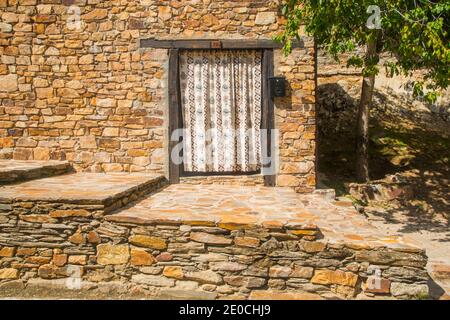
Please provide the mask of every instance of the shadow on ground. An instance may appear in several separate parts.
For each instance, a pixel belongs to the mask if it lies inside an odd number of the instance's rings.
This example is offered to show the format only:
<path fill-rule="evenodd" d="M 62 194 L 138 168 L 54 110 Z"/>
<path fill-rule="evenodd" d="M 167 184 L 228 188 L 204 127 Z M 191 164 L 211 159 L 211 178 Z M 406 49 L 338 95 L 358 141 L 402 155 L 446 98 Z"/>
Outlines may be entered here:
<path fill-rule="evenodd" d="M 398 232 L 409 233 L 424 230 L 446 235 L 437 241 L 450 242 L 449 224 L 450 204 L 450 172 L 449 168 L 450 150 L 450 122 L 448 117 L 440 113 L 433 113 L 431 105 L 427 111 L 425 107 L 418 108 L 414 107 L 415 102 L 391 93 L 376 91 L 370 117 L 370 150 L 369 167 L 372 180 L 378 180 L 394 174 L 398 180 L 413 187 L 414 195 L 412 199 L 391 202 L 385 206 L 371 209 L 371 215 L 379 219 L 384 219 L 385 223 L 402 224 Z M 320 183 L 336 189 L 338 195 L 348 194 L 348 185 L 355 182 L 355 149 L 356 145 L 355 132 L 358 101 L 353 98 L 337 83 L 318 86 L 318 147 L 319 161 L 318 166 Z"/>

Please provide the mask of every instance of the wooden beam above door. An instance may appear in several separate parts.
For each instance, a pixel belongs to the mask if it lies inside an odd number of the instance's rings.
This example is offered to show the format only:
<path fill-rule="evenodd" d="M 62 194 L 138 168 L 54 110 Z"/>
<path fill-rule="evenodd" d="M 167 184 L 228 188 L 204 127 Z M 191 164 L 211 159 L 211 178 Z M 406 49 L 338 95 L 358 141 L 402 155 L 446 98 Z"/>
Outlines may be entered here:
<path fill-rule="evenodd" d="M 273 40 L 267 39 L 226 39 L 228 40 L 210 39 L 172 40 L 166 40 L 150 38 L 140 40 L 140 47 L 143 48 L 177 49 L 279 49 L 283 47 L 283 45 Z M 293 41 L 292 48 L 304 48 L 304 44 L 303 40 Z"/>

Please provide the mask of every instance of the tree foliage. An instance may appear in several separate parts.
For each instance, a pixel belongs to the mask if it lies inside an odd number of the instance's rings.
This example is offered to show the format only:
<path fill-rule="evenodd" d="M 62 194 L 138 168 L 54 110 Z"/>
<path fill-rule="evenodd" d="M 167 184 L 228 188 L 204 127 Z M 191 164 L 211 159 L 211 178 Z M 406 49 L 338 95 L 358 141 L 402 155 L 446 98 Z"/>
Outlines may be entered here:
<path fill-rule="evenodd" d="M 389 57 L 384 65 L 391 75 L 403 74 L 411 77 L 413 70 L 424 70 L 425 75 L 424 79 L 414 83 L 414 93 L 419 96 L 423 96 L 429 101 L 435 101 L 437 96 L 436 91 L 448 87 L 450 71 L 450 45 L 449 36 L 450 0 L 285 0 L 282 9 L 282 13 L 287 19 L 286 27 L 284 33 L 275 38 L 284 43 L 284 50 L 287 55 L 291 50 L 292 40 L 299 38 L 299 31 L 303 24 L 306 32 L 315 37 L 317 45 L 324 48 L 331 54 L 337 58 L 339 54 L 346 52 L 354 53 L 347 61 L 348 66 L 363 67 L 363 75 L 377 74 L 379 70 L 379 55 L 369 59 L 365 56 L 364 48 L 371 41 L 376 41 L 377 47 L 377 53 L 388 53 Z M 377 12 L 375 6 L 379 7 L 379 28 L 370 28 L 377 20 Z M 368 28 L 367 22 L 373 23 Z"/>

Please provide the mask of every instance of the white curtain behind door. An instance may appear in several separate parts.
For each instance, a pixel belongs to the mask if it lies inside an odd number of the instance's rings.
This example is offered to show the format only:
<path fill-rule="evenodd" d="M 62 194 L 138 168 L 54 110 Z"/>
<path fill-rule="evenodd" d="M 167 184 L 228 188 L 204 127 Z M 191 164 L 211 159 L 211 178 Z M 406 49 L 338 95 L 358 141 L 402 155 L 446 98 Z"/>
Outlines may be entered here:
<path fill-rule="evenodd" d="M 250 172 L 260 169 L 260 141 L 262 77 L 261 72 L 261 51 L 255 50 L 197 50 L 193 51 L 181 51 L 180 56 L 180 66 L 182 110 L 185 131 L 184 148 L 184 170 L 191 172 Z"/>

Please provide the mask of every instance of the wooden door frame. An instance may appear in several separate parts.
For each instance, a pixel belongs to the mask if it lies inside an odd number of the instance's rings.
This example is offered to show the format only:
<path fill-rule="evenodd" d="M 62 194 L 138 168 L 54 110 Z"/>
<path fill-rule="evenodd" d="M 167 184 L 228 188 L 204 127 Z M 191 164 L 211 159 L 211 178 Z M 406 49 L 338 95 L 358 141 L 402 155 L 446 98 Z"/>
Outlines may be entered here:
<path fill-rule="evenodd" d="M 168 80 L 169 104 L 168 113 L 169 123 L 168 127 L 169 179 L 169 183 L 174 184 L 179 183 L 182 176 L 192 176 L 191 174 L 184 175 L 184 168 L 183 163 L 177 165 L 171 161 L 171 155 L 175 147 L 180 141 L 172 141 L 171 136 L 174 130 L 183 128 L 180 83 L 179 58 L 180 49 L 187 50 L 203 49 L 217 49 L 212 44 L 207 48 L 204 44 L 212 42 L 203 40 L 196 41 L 192 40 L 186 41 L 179 40 L 179 47 L 176 40 L 169 43 L 164 42 L 163 45 L 169 45 L 169 61 Z M 267 153 L 269 160 L 274 153 L 275 142 L 272 139 L 271 133 L 274 128 L 274 104 L 273 99 L 270 95 L 269 84 L 269 77 L 274 76 L 274 49 L 280 45 L 268 40 L 263 43 L 247 42 L 248 46 L 244 46 L 246 42 L 228 42 L 234 46 L 229 48 L 222 45 L 220 49 L 249 49 L 262 50 L 263 54 L 262 65 L 262 102 L 261 129 L 267 130 Z M 267 186 L 275 186 L 276 182 L 276 175 L 264 175 L 264 184 Z M 270 164 L 263 164 L 264 168 L 270 166 Z M 154 47 L 156 43 L 152 42 L 150 46 Z M 196 176 L 206 176 L 206 174 L 200 174 Z M 146 47 L 150 47 L 148 41 Z"/>
<path fill-rule="evenodd" d="M 180 175 L 183 168 L 183 163 L 178 165 L 173 162 L 171 156 L 173 151 L 177 144 L 181 142 L 180 139 L 177 141 L 172 139 L 172 134 L 174 131 L 183 127 L 181 109 L 181 95 L 180 88 L 179 65 L 179 49 L 169 49 L 168 89 L 169 97 L 168 117 L 169 119 L 168 130 L 168 145 L 169 177 L 169 181 L 172 185 L 180 182 Z"/>
<path fill-rule="evenodd" d="M 275 154 L 275 141 L 272 141 L 272 130 L 275 129 L 274 118 L 274 103 L 273 98 L 270 93 L 269 82 L 270 77 L 274 76 L 274 49 L 263 49 L 262 76 L 263 83 L 262 88 L 262 124 L 261 129 L 266 130 L 267 144 L 267 158 L 273 162 L 276 160 L 272 158 Z M 272 175 L 264 175 L 264 182 L 265 186 L 276 186 L 276 175 Z M 262 167 L 269 167 L 272 165 L 276 165 L 276 163 L 265 163 Z"/>

